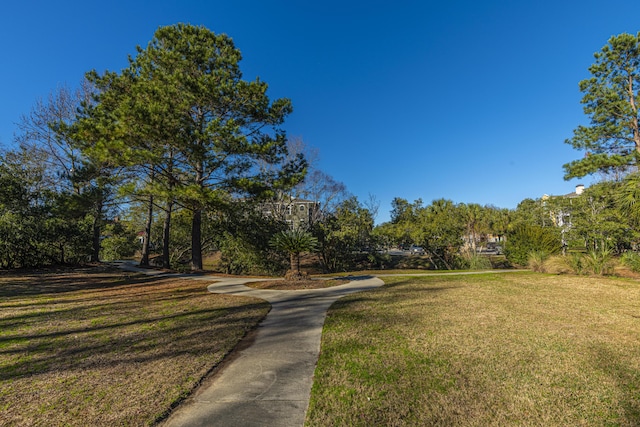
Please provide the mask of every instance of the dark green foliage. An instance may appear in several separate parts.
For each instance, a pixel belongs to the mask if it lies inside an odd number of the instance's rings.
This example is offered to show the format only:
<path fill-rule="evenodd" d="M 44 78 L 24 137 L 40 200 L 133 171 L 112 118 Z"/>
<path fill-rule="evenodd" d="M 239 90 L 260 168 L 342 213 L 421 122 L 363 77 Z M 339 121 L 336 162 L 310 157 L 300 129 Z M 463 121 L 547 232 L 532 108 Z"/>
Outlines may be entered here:
<path fill-rule="evenodd" d="M 396 198 L 392 204 L 393 208 L 391 221 L 376 227 L 374 233 L 379 241 L 384 243 L 384 247 L 398 247 L 407 248 L 411 245 L 422 246 L 430 260 L 430 267 L 436 269 L 454 269 L 475 267 L 483 268 L 488 264 L 476 256 L 481 249 L 485 248 L 490 238 L 502 240 L 505 235 L 512 220 L 510 211 L 492 206 L 483 206 L 476 204 L 456 204 L 450 200 L 442 199 L 434 200 L 429 206 L 423 206 L 420 199 L 410 203 L 404 199 Z"/>
<path fill-rule="evenodd" d="M 88 260 L 91 253 L 91 220 L 82 212 L 78 213 L 71 208 L 78 197 L 62 193 L 56 193 L 43 185 L 42 167 L 29 161 L 29 155 L 25 151 L 5 152 L 0 160 L 0 268 L 37 267 L 47 265 L 84 262 Z"/>
<path fill-rule="evenodd" d="M 243 80 L 239 64 L 242 56 L 228 35 L 214 33 L 203 27 L 179 24 L 159 28 L 146 48 L 139 48 L 136 56 L 130 60 L 130 66 L 119 74 L 109 73 L 99 76 L 94 72 L 88 76 L 103 92 L 83 127 L 95 136 L 95 129 L 107 131 L 94 141 L 102 154 L 122 151 L 121 162 L 152 168 L 165 196 L 191 211 L 191 268 L 197 270 L 202 269 L 203 235 L 202 222 L 207 210 L 214 209 L 230 194 L 264 198 L 276 189 L 291 188 L 304 177 L 306 164 L 302 155 L 282 163 L 287 154 L 286 136 L 281 126 L 292 109 L 290 99 L 282 98 L 271 101 L 267 95 L 268 85 L 258 79 L 251 81 Z M 263 168 L 265 164 L 280 164 L 280 168 Z M 133 153 L 137 149 L 146 150 L 144 156 Z"/>
<path fill-rule="evenodd" d="M 119 221 L 108 224 L 104 227 L 102 244 L 101 245 L 101 260 L 109 261 L 125 259 L 133 256 L 140 247 L 140 245 L 136 240 L 136 232 L 122 222 Z"/>
<path fill-rule="evenodd" d="M 31 168 L 25 158 L 24 170 L 37 172 L 41 176 L 24 184 L 5 174 L 0 196 L 8 207 L 0 209 L 0 229 L 5 231 L 0 245 L 4 250 L 2 264 L 9 267 L 75 260 L 100 260 L 100 254 L 111 258 L 130 253 L 130 238 L 103 228 L 114 218 L 115 202 L 135 203 L 144 201 L 146 219 L 136 221 L 157 249 L 163 248 L 163 265 L 168 268 L 173 260 L 181 264 L 188 255 L 192 269 L 202 269 L 202 253 L 220 248 L 233 271 L 279 270 L 280 260 L 268 246 L 268 240 L 280 225 L 266 224 L 244 214 L 230 221 L 227 206 L 230 199 L 263 200 L 298 184 L 306 174 L 306 162 L 303 155 L 288 156 L 283 121 L 292 111 L 290 99 L 269 100 L 267 84 L 259 79 L 244 80 L 239 65 L 242 56 L 229 36 L 216 34 L 203 27 L 179 24 L 158 29 L 150 43 L 130 58 L 129 66 L 120 72 L 87 73 L 88 84 L 76 94 L 65 89 L 45 103 L 40 103 L 21 125 L 20 145 L 45 159 L 46 171 Z M 152 226 L 155 219 L 164 221 L 163 227 Z M 46 196 L 37 186 L 51 189 Z"/>
<path fill-rule="evenodd" d="M 561 244 L 560 229 L 553 227 L 544 227 L 523 223 L 518 225 L 511 231 L 507 234 L 507 242 L 505 246 L 505 254 L 507 258 L 513 265 L 526 266 L 528 263 L 530 255 L 535 252 L 540 256 L 540 254 L 550 255 L 558 253 L 561 249 Z"/>
<path fill-rule="evenodd" d="M 620 183 L 612 182 L 602 182 L 585 189 L 583 193 L 578 196 L 566 197 L 553 197 L 545 200 L 545 207 L 550 219 L 561 229 L 567 250 L 596 251 L 606 248 L 613 250 L 617 254 L 622 253 L 637 243 L 639 237 L 633 223 L 635 215 L 625 213 L 619 202 L 621 192 L 624 188 Z"/>
<path fill-rule="evenodd" d="M 286 229 L 286 224 L 269 217 L 263 216 L 255 204 L 248 202 L 236 202 L 228 205 L 217 213 L 211 213 L 205 216 L 203 237 L 208 249 L 218 249 L 221 255 L 219 266 L 226 274 L 282 274 L 286 268 L 287 258 L 280 252 L 274 249 L 270 243 L 272 236 Z"/>
<path fill-rule="evenodd" d="M 340 204 L 333 214 L 328 214 L 320 221 L 314 225 L 312 232 L 319 242 L 319 253 L 325 270 L 331 272 L 346 271 L 355 267 L 361 254 L 374 251 L 374 244 L 372 235 L 373 225 L 373 218 L 370 211 L 362 206 L 356 197 L 351 197 Z"/>
<path fill-rule="evenodd" d="M 300 275 L 300 254 L 307 252 L 314 252 L 318 247 L 318 239 L 313 236 L 307 231 L 299 229 L 281 231 L 274 235 L 270 241 L 271 246 L 278 251 L 288 254 L 290 258 L 290 271 Z"/>
<path fill-rule="evenodd" d="M 621 258 L 622 263 L 633 271 L 640 273 L 640 256 L 637 252 L 633 252 L 629 251 L 624 253 Z"/>
<path fill-rule="evenodd" d="M 634 226 L 636 230 L 640 224 L 640 172 L 636 172 L 626 176 L 619 185 L 618 191 L 616 191 L 614 197 L 615 201 L 615 205 L 619 208 L 621 213 L 628 219 L 630 224 Z"/>
<path fill-rule="evenodd" d="M 511 215 L 510 227 L 512 228 L 522 223 L 542 226 L 549 226 L 554 225 L 546 205 L 544 201 L 540 199 L 535 199 L 528 198 L 521 201 Z"/>
<path fill-rule="evenodd" d="M 463 238 L 467 229 L 462 210 L 463 205 L 456 205 L 451 200 L 440 199 L 434 201 L 420 212 L 418 226 L 413 235 L 416 243 L 422 246 L 430 257 L 433 265 L 437 269 L 454 269 L 461 266 L 459 255 L 460 250 L 464 243 Z"/>

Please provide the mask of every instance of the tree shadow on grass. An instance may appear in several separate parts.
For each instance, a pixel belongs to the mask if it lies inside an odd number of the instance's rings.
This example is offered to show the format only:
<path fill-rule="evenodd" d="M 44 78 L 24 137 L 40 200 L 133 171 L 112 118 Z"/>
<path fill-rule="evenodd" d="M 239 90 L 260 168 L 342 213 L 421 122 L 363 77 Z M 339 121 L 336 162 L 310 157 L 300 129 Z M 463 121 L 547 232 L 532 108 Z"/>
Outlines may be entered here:
<path fill-rule="evenodd" d="M 609 378 L 617 387 L 621 395 L 620 403 L 625 416 L 622 425 L 640 425 L 640 371 L 633 368 L 633 366 L 620 359 L 620 354 L 615 353 L 605 346 L 597 346 L 593 351 L 593 362 L 602 372 L 606 373 Z"/>
<path fill-rule="evenodd" d="M 258 319 L 247 319 L 243 314 L 263 307 L 266 303 L 255 303 L 232 308 L 202 309 L 168 315 L 159 315 L 129 322 L 114 322 L 103 325 L 86 328 L 61 328 L 55 332 L 11 335 L 0 338 L 0 357 L 10 357 L 0 372 L 0 381 L 11 380 L 63 370 L 74 370 L 81 371 L 98 367 L 107 363 L 136 364 L 154 360 L 177 358 L 182 354 L 205 354 L 212 351 L 211 341 L 206 338 L 212 334 L 226 337 L 236 335 L 238 330 L 246 333 L 246 323 L 255 323 Z M 159 327 L 163 323 L 172 323 L 172 327 Z M 22 358 L 12 358 L 21 355 L 29 356 Z M 206 327 L 198 326 L 204 324 L 210 324 Z"/>
<path fill-rule="evenodd" d="M 46 271 L 21 274 L 17 273 L 0 275 L 0 297 L 5 298 L 66 293 L 78 291 L 106 289 L 124 286 L 147 285 L 167 278 L 162 276 L 147 276 L 142 274 L 130 273 L 117 270 L 109 271 L 90 270 L 78 272 L 54 272 Z"/>

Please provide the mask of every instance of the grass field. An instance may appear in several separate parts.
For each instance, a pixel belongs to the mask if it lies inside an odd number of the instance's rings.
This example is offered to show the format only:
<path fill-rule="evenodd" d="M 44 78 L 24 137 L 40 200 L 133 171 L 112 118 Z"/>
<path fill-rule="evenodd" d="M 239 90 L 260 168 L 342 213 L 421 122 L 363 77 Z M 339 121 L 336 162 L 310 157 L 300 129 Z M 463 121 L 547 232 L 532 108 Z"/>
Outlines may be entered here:
<path fill-rule="evenodd" d="M 385 277 L 386 287 L 340 299 L 330 310 L 324 329 L 321 354 L 316 373 L 307 420 L 307 426 L 506 426 L 640 426 L 640 283 L 632 280 L 517 273 L 470 276 Z"/>
<path fill-rule="evenodd" d="M 307 421 L 307 426 L 415 426 L 419 425 L 470 426 L 538 425 L 543 426 L 640 426 L 640 281 L 524 273 L 482 274 L 474 276 L 384 277 L 387 287 L 339 299 L 327 316 Z M 0 426 L 77 426 L 152 425 L 192 390 L 204 377 L 268 311 L 268 304 L 259 300 L 208 294 L 203 281 L 131 276 L 114 270 L 91 270 L 40 274 L 0 275 Z"/>
<path fill-rule="evenodd" d="M 120 272 L 91 269 L 85 271 L 38 274 L 0 275 L 0 426 L 136 426 L 151 425 L 191 391 L 207 373 L 222 360 L 244 335 L 266 315 L 270 306 L 262 300 L 211 294 L 206 291 L 206 282 L 186 279 L 162 279 L 124 275 Z"/>

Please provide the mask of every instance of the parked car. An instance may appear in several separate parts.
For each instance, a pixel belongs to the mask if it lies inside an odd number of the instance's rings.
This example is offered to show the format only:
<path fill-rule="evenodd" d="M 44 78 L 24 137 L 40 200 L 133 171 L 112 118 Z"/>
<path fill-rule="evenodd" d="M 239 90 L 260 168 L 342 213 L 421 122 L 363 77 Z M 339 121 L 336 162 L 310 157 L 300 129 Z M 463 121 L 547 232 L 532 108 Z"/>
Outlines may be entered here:
<path fill-rule="evenodd" d="M 409 249 L 411 255 L 424 255 L 425 253 L 424 249 L 422 247 L 418 246 L 411 246 Z"/>

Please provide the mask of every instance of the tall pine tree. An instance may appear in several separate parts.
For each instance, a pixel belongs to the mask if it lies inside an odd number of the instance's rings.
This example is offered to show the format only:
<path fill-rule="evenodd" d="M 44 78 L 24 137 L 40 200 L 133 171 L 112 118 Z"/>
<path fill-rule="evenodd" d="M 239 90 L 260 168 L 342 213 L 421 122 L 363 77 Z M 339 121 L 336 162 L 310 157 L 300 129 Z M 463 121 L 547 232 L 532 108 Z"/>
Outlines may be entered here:
<path fill-rule="evenodd" d="M 588 69 L 593 76 L 579 83 L 580 89 L 584 94 L 582 101 L 585 113 L 590 119 L 589 126 L 578 126 L 574 131 L 574 136 L 565 141 L 576 149 L 585 151 L 585 157 L 564 165 L 566 179 L 580 177 L 600 171 L 606 173 L 624 171 L 637 166 L 640 158 L 640 135 L 638 102 L 640 97 L 640 32 L 636 35 L 622 34 L 612 37 L 600 52 L 595 53 L 595 63 Z"/>

